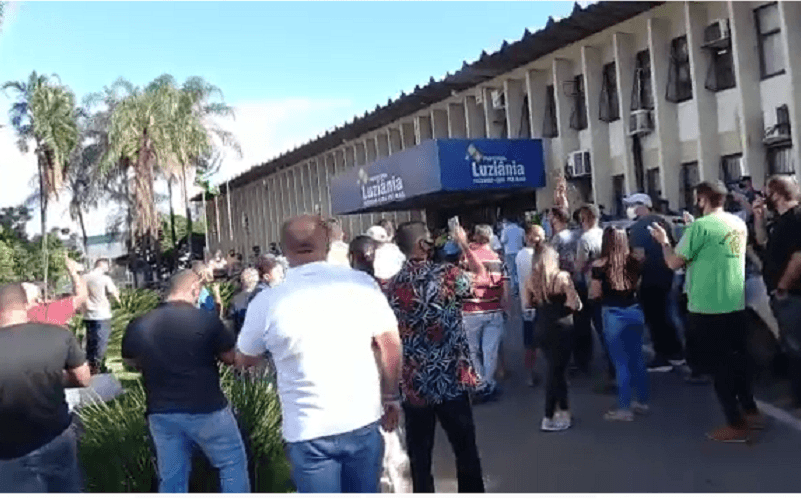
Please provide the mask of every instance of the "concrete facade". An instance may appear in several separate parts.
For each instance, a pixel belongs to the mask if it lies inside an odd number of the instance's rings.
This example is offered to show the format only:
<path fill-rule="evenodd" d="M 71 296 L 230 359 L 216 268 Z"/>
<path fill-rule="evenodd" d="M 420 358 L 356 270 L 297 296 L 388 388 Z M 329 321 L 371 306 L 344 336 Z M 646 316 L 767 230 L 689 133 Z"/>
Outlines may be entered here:
<path fill-rule="evenodd" d="M 551 204 L 553 180 L 562 174 L 572 151 L 590 151 L 592 176 L 570 180 L 572 201 L 600 203 L 612 214 L 622 195 L 643 190 L 662 199 L 672 211 L 686 208 L 688 181 L 723 179 L 723 157 L 737 170 L 730 180 L 749 174 L 758 188 L 776 169 L 797 173 L 801 153 L 801 31 L 792 27 L 801 19 L 801 2 L 722 2 L 667 2 L 469 89 L 456 93 L 419 111 L 243 186 L 237 186 L 206 202 L 210 248 L 248 252 L 255 244 L 265 248 L 280 239 L 280 223 L 288 217 L 309 211 L 332 217 L 329 183 L 333 176 L 433 138 L 494 138 L 543 137 L 546 118 L 546 88 L 554 87 L 557 137 L 543 138 L 548 182 L 537 196 L 538 209 Z M 705 46 L 705 30 L 719 19 L 728 24 L 728 41 L 721 44 L 730 50 L 734 87 L 719 90 L 706 88 L 717 50 Z M 652 97 L 651 132 L 638 135 L 641 152 L 636 153 L 630 123 L 634 93 L 646 87 Z M 340 217 L 348 236 L 357 236 L 384 217 L 400 223 L 425 216 L 419 212 L 365 214 Z M 776 126 L 778 107 L 787 106 L 790 140 L 767 147 L 763 140 L 766 130 Z M 612 91 L 617 94 L 617 120 L 600 119 L 599 107 L 608 91 L 603 68 L 614 62 Z M 691 97 L 669 98 L 668 88 L 678 80 L 691 81 Z M 671 64 L 675 40 L 686 36 L 686 64 Z M 637 54 L 648 50 L 651 77 L 637 78 Z M 505 104 L 501 109 L 493 104 L 493 92 L 503 91 Z M 584 123 L 575 123 L 580 100 L 586 112 Z"/>

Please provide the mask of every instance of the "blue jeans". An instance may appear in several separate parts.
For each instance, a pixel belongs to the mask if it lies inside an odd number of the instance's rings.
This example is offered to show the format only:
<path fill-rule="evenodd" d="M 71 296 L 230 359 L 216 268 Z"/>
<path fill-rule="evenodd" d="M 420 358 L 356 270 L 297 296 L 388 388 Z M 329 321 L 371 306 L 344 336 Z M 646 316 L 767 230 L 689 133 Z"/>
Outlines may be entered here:
<path fill-rule="evenodd" d="M 86 319 L 84 323 L 86 327 L 86 347 L 87 361 L 91 367 L 99 368 L 104 359 L 108 345 L 111 332 L 111 320 L 90 320 Z"/>
<path fill-rule="evenodd" d="M 72 426 L 50 442 L 24 456 L 9 460 L 0 460 L 0 493 L 44 493 L 48 492 L 67 493 L 81 493 L 81 474 L 77 454 L 77 438 Z"/>
<path fill-rule="evenodd" d="M 649 381 L 643 353 L 644 316 L 639 303 L 626 308 L 603 306 L 603 313 L 604 333 L 610 356 L 615 366 L 617 378 L 619 408 L 626 410 L 630 408 L 632 396 L 632 383 L 636 389 L 638 401 L 644 404 L 648 402 L 650 395 Z"/>
<path fill-rule="evenodd" d="M 481 380 L 481 389 L 488 392 L 494 390 L 496 386 L 495 375 L 501 343 L 505 330 L 505 323 L 502 311 L 484 313 L 466 314 L 462 317 L 473 364 Z"/>
<path fill-rule="evenodd" d="M 383 465 L 384 445 L 377 422 L 351 432 L 299 442 L 287 443 L 287 453 L 292 466 L 292 476 L 299 493 L 378 493 L 380 477 Z"/>
<path fill-rule="evenodd" d="M 159 491 L 169 493 L 187 493 L 191 468 L 192 444 L 197 444 L 207 457 L 212 465 L 220 471 L 221 491 L 225 493 L 250 493 L 250 487 L 245 447 L 236 421 L 230 408 L 226 408 L 212 413 L 200 414 L 174 413 L 164 414 L 152 414 L 148 416 L 149 426 L 156 450 L 159 479 Z"/>

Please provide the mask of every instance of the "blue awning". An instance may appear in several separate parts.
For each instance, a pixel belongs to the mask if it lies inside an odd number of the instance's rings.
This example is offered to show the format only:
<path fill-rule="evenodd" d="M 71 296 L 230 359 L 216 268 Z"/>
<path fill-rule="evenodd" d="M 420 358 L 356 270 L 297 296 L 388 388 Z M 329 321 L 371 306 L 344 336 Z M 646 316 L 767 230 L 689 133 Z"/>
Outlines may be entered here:
<path fill-rule="evenodd" d="M 459 194 L 474 197 L 493 196 L 534 190 L 545 185 L 545 174 L 542 141 L 538 139 L 439 139 L 424 142 L 417 146 L 380 159 L 371 164 L 354 168 L 332 179 L 330 188 L 333 213 L 339 215 L 370 212 L 425 208 L 439 204 L 445 199 L 457 199 Z"/>

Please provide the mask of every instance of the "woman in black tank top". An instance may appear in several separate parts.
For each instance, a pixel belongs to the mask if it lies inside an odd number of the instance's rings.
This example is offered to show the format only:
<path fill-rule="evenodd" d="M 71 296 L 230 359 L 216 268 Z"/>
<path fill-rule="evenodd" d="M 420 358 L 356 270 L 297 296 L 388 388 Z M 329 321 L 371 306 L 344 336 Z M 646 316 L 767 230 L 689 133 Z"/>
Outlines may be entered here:
<path fill-rule="evenodd" d="M 643 413 L 648 411 L 649 381 L 643 353 L 644 316 L 638 300 L 637 288 L 641 272 L 641 261 L 630 252 L 628 239 L 624 231 L 608 226 L 604 231 L 601 258 L 596 261 L 592 269 L 592 277 L 589 297 L 600 302 L 602 309 L 604 336 L 608 350 L 616 369 L 618 389 L 618 409 L 610 411 L 604 416 L 611 421 L 633 421 L 634 412 Z M 636 389 L 637 401 L 632 403 L 632 385 Z"/>
<path fill-rule="evenodd" d="M 548 370 L 546 388 L 545 416 L 541 425 L 542 431 L 559 431 L 568 429 L 572 423 L 568 405 L 566 371 L 573 345 L 573 313 L 581 309 L 582 304 L 574 287 L 570 274 L 560 270 L 558 253 L 550 246 L 544 245 L 535 251 L 530 279 L 526 284 L 525 303 L 528 308 L 536 308 L 535 328 L 548 363 Z"/>

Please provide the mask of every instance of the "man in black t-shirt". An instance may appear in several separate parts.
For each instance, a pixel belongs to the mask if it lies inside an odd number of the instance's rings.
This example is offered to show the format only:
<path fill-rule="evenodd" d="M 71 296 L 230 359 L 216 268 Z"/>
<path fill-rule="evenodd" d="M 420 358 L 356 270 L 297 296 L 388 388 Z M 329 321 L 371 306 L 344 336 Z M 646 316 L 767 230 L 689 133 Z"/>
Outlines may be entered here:
<path fill-rule="evenodd" d="M 72 428 L 64 391 L 67 386 L 89 386 L 91 377 L 89 367 L 74 335 L 68 329 L 46 324 L 28 323 L 27 302 L 25 291 L 19 283 L 0 287 L 0 493 L 38 492 L 52 492 L 78 493 L 82 490 L 77 454 L 77 438 Z"/>
<path fill-rule="evenodd" d="M 764 249 L 762 256 L 764 281 L 771 296 L 771 306 L 778 323 L 782 341 L 789 358 L 789 367 L 794 400 L 797 407 L 801 407 L 801 206 L 799 202 L 800 189 L 794 178 L 787 176 L 775 175 L 766 182 L 765 197 L 757 200 L 753 207 L 755 232 L 758 245 Z M 774 221 L 768 232 L 766 225 L 766 209 L 774 213 Z"/>
<path fill-rule="evenodd" d="M 225 327 L 215 313 L 195 308 L 202 285 L 200 278 L 193 271 L 184 271 L 173 277 L 166 303 L 129 324 L 122 342 L 122 355 L 126 362 L 142 372 L 147 398 L 147 416 L 156 451 L 160 492 L 187 492 L 190 472 L 192 443 L 197 444 L 206 455 L 213 466 L 220 470 L 221 492 L 248 493 L 250 488 L 244 444 L 232 412 L 220 387 L 218 360 L 231 365 L 235 358 L 235 335 Z"/>

